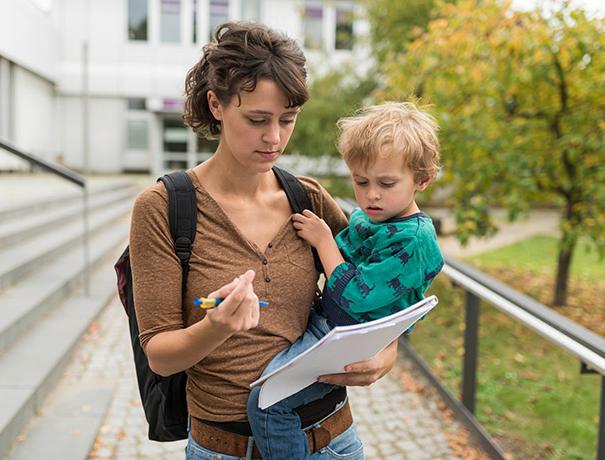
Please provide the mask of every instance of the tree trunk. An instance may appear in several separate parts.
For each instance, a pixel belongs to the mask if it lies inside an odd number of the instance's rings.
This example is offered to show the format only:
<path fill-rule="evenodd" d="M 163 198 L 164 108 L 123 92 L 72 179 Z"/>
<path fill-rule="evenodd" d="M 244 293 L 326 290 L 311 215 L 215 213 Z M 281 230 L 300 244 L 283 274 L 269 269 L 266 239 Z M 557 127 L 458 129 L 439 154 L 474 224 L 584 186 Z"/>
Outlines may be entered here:
<path fill-rule="evenodd" d="M 562 244 L 559 251 L 553 301 L 553 306 L 564 306 L 567 302 L 568 290 L 569 272 L 573 254 L 576 244 L 576 237 L 571 242 Z"/>

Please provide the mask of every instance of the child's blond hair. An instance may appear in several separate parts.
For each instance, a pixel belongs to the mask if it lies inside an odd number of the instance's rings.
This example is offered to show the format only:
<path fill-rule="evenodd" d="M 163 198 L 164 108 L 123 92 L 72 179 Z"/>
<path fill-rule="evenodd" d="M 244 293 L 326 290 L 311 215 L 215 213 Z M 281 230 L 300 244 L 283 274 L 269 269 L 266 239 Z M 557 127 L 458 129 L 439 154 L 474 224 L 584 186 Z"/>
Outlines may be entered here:
<path fill-rule="evenodd" d="M 434 117 L 411 102 L 386 102 L 382 104 L 364 108 L 357 112 L 355 116 L 344 118 L 338 121 L 340 132 L 338 149 L 349 168 L 354 167 L 368 168 L 381 156 L 400 155 L 403 162 L 402 167 L 407 167 L 414 173 L 414 182 L 418 184 L 433 180 L 439 169 L 439 143 L 437 135 L 438 125 Z"/>

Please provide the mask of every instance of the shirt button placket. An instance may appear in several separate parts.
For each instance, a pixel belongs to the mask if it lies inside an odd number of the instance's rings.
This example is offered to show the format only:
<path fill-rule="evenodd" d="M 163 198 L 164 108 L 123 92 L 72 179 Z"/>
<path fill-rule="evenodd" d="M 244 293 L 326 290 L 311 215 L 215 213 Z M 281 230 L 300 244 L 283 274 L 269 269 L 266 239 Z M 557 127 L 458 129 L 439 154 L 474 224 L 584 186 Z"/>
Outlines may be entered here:
<path fill-rule="evenodd" d="M 270 278 L 269 273 L 268 267 L 269 263 L 267 256 L 263 256 L 262 263 L 263 267 L 263 272 L 265 283 L 265 292 L 267 296 L 269 293 L 269 284 L 271 280 L 271 276 Z M 273 247 L 273 243 L 269 241 L 267 252 Z"/>

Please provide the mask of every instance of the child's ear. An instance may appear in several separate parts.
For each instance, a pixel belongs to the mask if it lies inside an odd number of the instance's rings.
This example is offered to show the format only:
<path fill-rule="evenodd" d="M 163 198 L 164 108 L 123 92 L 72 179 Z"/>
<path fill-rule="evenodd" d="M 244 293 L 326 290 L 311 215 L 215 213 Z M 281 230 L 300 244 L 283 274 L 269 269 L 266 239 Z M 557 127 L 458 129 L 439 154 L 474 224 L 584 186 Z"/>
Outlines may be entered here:
<path fill-rule="evenodd" d="M 222 107 L 218 98 L 215 93 L 211 89 L 207 93 L 207 99 L 209 108 L 212 114 L 216 120 L 221 121 L 222 119 Z"/>
<path fill-rule="evenodd" d="M 416 192 L 420 192 L 425 190 L 427 188 L 431 181 L 430 178 L 427 178 L 417 184 L 416 185 Z"/>

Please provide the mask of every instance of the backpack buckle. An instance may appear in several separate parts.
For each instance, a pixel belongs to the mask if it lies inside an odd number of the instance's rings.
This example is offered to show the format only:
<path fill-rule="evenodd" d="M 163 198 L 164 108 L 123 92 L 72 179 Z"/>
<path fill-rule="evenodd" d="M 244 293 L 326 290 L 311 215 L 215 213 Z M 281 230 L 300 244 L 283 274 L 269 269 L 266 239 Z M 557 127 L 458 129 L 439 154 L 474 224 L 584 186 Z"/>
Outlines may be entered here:
<path fill-rule="evenodd" d="M 188 260 L 191 254 L 191 248 L 192 244 L 190 239 L 186 237 L 180 237 L 175 240 L 175 252 L 181 261 L 185 261 Z"/>

